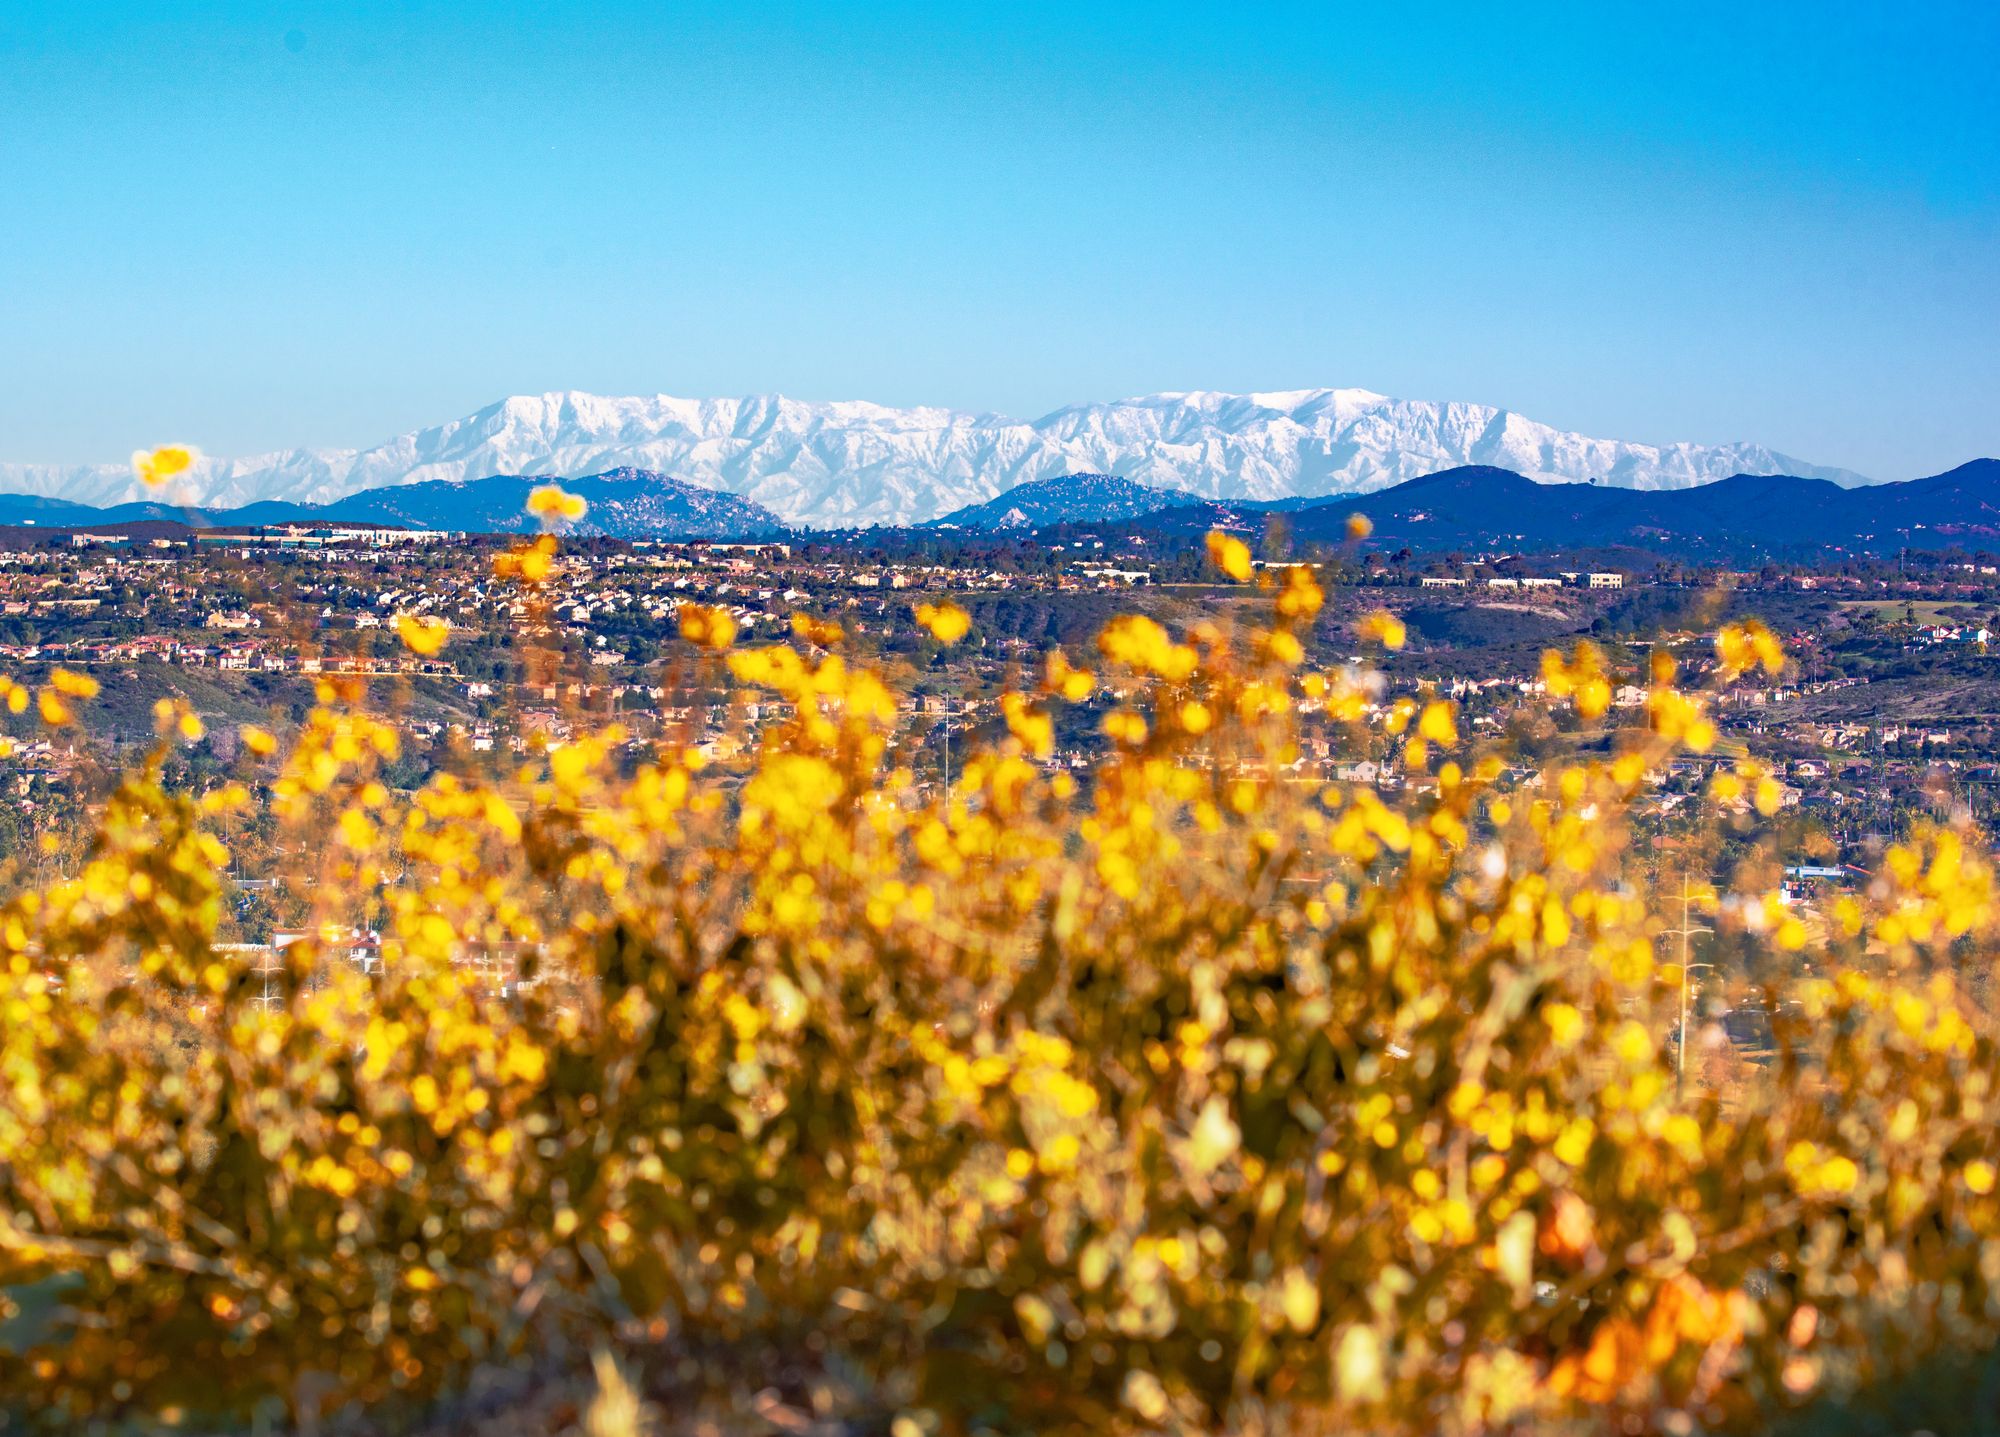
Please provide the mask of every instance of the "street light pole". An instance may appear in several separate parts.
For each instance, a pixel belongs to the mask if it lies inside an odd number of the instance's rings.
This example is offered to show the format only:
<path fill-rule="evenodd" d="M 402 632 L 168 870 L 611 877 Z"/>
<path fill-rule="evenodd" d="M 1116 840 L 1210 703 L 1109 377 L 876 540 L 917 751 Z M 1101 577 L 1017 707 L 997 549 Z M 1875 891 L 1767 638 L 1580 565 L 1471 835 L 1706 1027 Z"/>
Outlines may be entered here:
<path fill-rule="evenodd" d="M 1691 935 L 1696 932 L 1713 933 L 1712 928 L 1688 924 L 1689 902 L 1688 878 L 1684 871 L 1681 892 L 1681 921 L 1678 928 L 1667 930 L 1678 935 L 1680 940 L 1680 997 L 1676 1063 L 1676 1100 L 1680 1100 L 1684 1091 L 1687 1048 L 1687 1023 L 1690 987 L 1690 971 L 1692 966 L 1713 968 L 1713 964 L 1692 965 L 1690 961 L 1689 943 Z"/>

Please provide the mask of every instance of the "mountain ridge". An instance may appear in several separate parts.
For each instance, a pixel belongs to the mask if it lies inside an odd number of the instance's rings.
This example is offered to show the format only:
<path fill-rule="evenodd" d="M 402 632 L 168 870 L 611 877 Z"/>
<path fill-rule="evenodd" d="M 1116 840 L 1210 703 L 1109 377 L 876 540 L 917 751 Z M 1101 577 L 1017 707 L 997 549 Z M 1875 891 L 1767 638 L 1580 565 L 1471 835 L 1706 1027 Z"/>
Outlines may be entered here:
<path fill-rule="evenodd" d="M 1613 487 L 1647 490 L 1691 487 L 1739 473 L 1795 473 L 1850 484 L 1868 482 L 1850 471 L 1806 463 L 1756 444 L 1640 444 L 1561 431 L 1497 406 L 1398 399 L 1350 387 L 1250 392 L 1182 391 L 1066 406 L 1033 421 L 931 406 L 895 407 L 864 401 L 809 402 L 772 394 L 729 399 L 594 395 L 575 390 L 510 396 L 464 416 L 356 449 L 289 449 L 238 459 L 202 458 L 173 499 L 221 509 L 264 500 L 323 504 L 360 492 L 422 482 L 524 474 L 581 477 L 631 466 L 747 497 L 792 523 L 823 527 L 921 523 L 992 499 L 1024 482 L 1089 471 L 1220 499 L 1271 501 L 1369 492 L 1454 465 L 1490 463 L 1545 482 L 1598 478 Z M 0 489 L 99 505 L 150 498 L 125 465 L 0 465 Z"/>
<path fill-rule="evenodd" d="M 1035 481 L 906 533 L 1000 535 L 1071 529 L 1115 539 L 1138 534 L 1195 546 L 1211 527 L 1254 533 L 1275 521 L 1303 544 L 1346 544 L 1352 514 L 1371 520 L 1370 547 L 1432 552 L 1547 552 L 1564 549 L 1625 548 L 1693 558 L 1773 556 L 1806 552 L 1886 555 L 1898 549 L 1954 547 L 2000 553 L 2000 460 L 1985 458 L 1919 479 L 1854 488 L 1807 476 L 1741 474 L 1685 490 L 1638 491 L 1593 484 L 1548 484 L 1492 466 L 1456 466 L 1365 495 L 1273 501 L 1213 499 L 1089 472 Z M 527 496 L 539 483 L 560 482 L 592 506 L 568 532 L 634 538 L 730 540 L 793 532 L 775 513 L 735 496 L 648 471 L 626 469 L 559 481 L 540 475 L 434 481 L 367 491 L 321 507 L 266 501 L 231 509 L 186 509 L 151 501 L 99 509 L 44 497 L 0 494 L 0 525 L 30 524 L 52 532 L 169 520 L 205 527 L 294 522 L 390 524 L 478 532 L 519 533 L 538 527 L 525 510 Z M 827 532 L 827 542 L 868 541 L 873 529 Z"/>
<path fill-rule="evenodd" d="M 1026 481 L 981 504 L 967 506 L 927 522 L 923 528 L 983 530 L 1036 528 L 1061 523 L 1091 522 L 1137 517 L 1182 503 L 1190 497 L 1185 490 L 1160 488 L 1105 474 L 1083 473 Z"/>
<path fill-rule="evenodd" d="M 649 471 L 625 468 L 593 475 L 561 478 L 543 475 L 491 476 L 466 480 L 433 480 L 363 491 L 321 506 L 268 500 L 227 508 L 180 506 L 148 500 L 95 509 L 40 497 L 0 494 L 0 524 L 29 523 L 53 530 L 167 520 L 205 529 L 257 525 L 350 523 L 483 533 L 523 533 L 537 530 L 540 522 L 526 511 L 528 495 L 538 486 L 557 482 L 589 504 L 582 518 L 565 526 L 566 534 L 669 539 L 743 539 L 783 532 L 786 527 L 774 513 L 740 497 Z"/>
<path fill-rule="evenodd" d="M 1451 468 L 1376 493 L 1281 506 L 1199 503 L 1162 509 L 1117 527 L 1191 542 L 1216 525 L 1250 532 L 1278 518 L 1296 543 L 1345 543 L 1349 517 L 1359 514 L 1370 520 L 1370 546 L 1430 552 L 1646 547 L 1668 555 L 1733 557 L 1839 551 L 1882 556 L 1903 548 L 1964 548 L 2000 552 L 2000 460 L 1982 457 L 1935 476 L 1847 489 L 1810 476 L 1742 474 L 1686 490 L 1636 491 L 1589 484 L 1538 484 L 1514 472 L 1481 466 Z"/>

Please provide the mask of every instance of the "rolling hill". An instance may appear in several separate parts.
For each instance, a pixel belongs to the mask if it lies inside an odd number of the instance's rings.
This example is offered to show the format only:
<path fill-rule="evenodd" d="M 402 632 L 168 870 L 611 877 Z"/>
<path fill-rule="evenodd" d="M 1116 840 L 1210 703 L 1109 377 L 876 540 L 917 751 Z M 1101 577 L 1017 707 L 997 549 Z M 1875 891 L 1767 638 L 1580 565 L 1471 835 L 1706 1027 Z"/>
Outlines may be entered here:
<path fill-rule="evenodd" d="M 1038 528 L 1064 523 L 1081 523 L 1137 517 L 1188 502 L 1187 491 L 1164 489 L 1105 474 L 1085 473 L 1064 475 L 1020 484 L 984 503 L 965 507 L 928 523 L 925 527 L 983 531 Z"/>
<path fill-rule="evenodd" d="M 270 501 L 223 509 L 181 508 L 155 502 L 126 503 L 102 509 L 35 496 L 0 495 L 0 525 L 33 525 L 40 528 L 77 528 L 166 520 L 207 528 L 290 523 L 351 523 L 483 533 L 532 532 L 540 523 L 526 512 L 527 495 L 536 487 L 558 480 L 533 476 L 493 476 L 467 481 L 433 481 L 366 491 L 322 506 Z M 559 482 L 590 504 L 586 515 L 566 529 L 571 534 L 664 539 L 742 539 L 778 533 L 786 526 L 770 511 L 740 497 L 644 470 L 621 469 Z"/>
<path fill-rule="evenodd" d="M 1686 490 L 1643 492 L 1592 484 L 1539 484 L 1512 471 L 1485 466 L 1461 466 L 1418 478 L 1369 495 L 1279 506 L 1205 501 L 1177 506 L 1098 528 L 1196 540 L 1211 527 L 1258 533 L 1276 519 L 1300 543 L 1344 543 L 1350 515 L 1363 514 L 1372 524 L 1371 546 L 1432 552 L 1636 548 L 1693 558 L 1827 554 L 1888 555 L 1902 548 L 2000 550 L 2000 460 L 1978 459 L 1939 475 L 1903 482 L 1848 488 L 1814 477 L 1742 474 Z"/>

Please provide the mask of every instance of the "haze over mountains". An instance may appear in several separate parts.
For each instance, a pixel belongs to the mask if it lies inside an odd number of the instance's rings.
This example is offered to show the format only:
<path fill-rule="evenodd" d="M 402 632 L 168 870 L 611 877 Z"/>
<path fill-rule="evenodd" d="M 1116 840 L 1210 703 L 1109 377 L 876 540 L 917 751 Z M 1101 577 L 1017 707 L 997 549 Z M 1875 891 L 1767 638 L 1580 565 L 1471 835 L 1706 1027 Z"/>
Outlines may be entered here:
<path fill-rule="evenodd" d="M 1740 474 L 1789 474 L 1847 485 L 1868 482 L 1859 474 L 1793 458 L 1754 444 L 1639 444 L 1563 432 L 1491 406 L 1393 399 L 1361 389 L 1315 389 L 1238 395 L 1196 391 L 1071 406 L 1032 421 L 928 407 L 899 409 L 865 402 L 812 403 L 775 396 L 706 400 L 557 393 L 509 398 L 473 414 L 358 450 L 292 450 L 240 459 L 204 458 L 173 499 L 218 510 L 266 501 L 318 504 L 402 484 L 522 475 L 587 476 L 623 469 L 654 471 L 702 488 L 738 494 L 794 524 L 820 527 L 922 523 L 995 498 L 1026 482 L 1088 472 L 1219 499 L 1267 501 L 1368 492 L 1457 466 L 1490 465 L 1545 482 L 1596 480 L 1606 487 L 1649 491 L 1687 488 Z M 101 505 L 163 497 L 144 492 L 124 463 L 61 466 L 0 463 L 0 491 Z"/>

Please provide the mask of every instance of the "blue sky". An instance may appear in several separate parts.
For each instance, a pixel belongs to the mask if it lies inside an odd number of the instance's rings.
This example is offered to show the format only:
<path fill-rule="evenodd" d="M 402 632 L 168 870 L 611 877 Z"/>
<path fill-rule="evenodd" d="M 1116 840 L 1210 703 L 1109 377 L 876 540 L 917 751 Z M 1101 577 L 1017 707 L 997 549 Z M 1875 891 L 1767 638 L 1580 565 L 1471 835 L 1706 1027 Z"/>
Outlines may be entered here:
<path fill-rule="evenodd" d="M 1061 403 L 1163 390 L 1359 385 L 1399 395 L 1499 403 L 1565 428 L 1630 439 L 1750 440 L 1887 479 L 1932 472 L 2000 445 L 2000 5 L 1980 4 L 1090 6 L 309 3 L 254 5 L 7 0 L 0 17 L 0 459 L 107 459 L 171 434 L 219 453 L 370 442 L 522 391 L 780 393 L 1040 413 Z"/>

